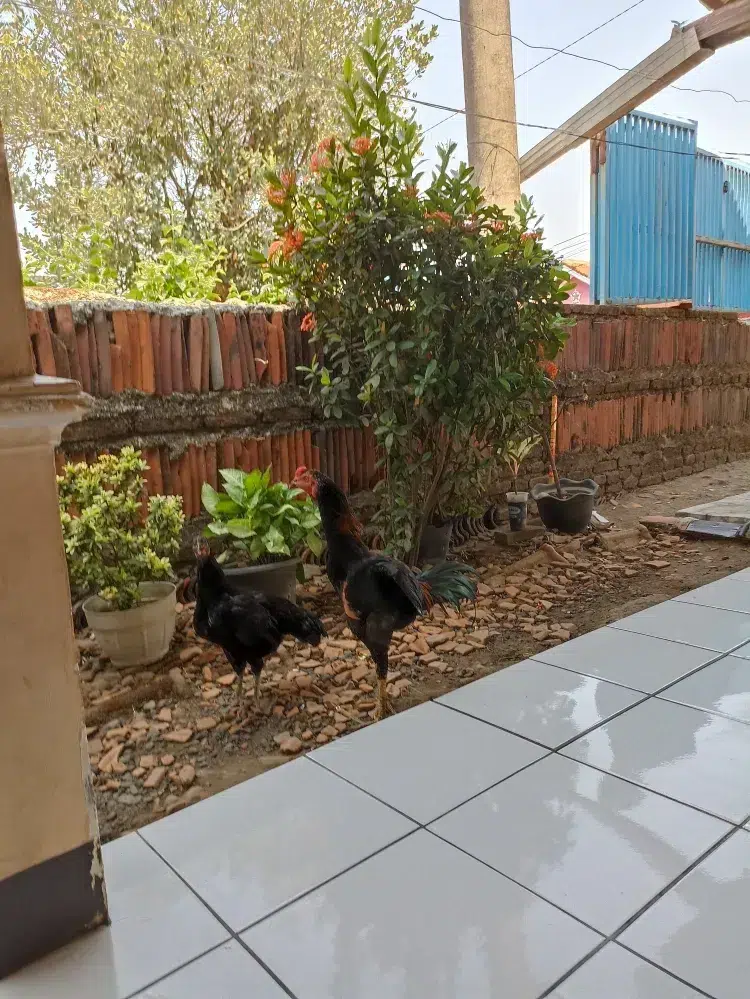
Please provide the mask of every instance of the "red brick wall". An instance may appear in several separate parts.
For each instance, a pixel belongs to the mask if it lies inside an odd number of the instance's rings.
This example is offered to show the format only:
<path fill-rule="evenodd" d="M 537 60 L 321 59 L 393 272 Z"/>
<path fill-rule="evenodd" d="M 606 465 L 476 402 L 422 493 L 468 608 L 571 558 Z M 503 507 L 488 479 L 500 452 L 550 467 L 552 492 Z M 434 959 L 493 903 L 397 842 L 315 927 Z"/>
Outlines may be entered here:
<path fill-rule="evenodd" d="M 218 468 L 271 466 L 275 479 L 287 480 L 302 462 L 328 471 L 348 492 L 371 488 L 377 479 L 375 442 L 371 432 L 326 422 L 310 401 L 296 367 L 311 363 L 314 348 L 291 310 L 253 307 L 168 308 L 116 301 L 29 306 L 29 330 L 39 373 L 77 378 L 97 399 L 91 416 L 66 430 L 59 458 L 93 459 L 100 451 L 130 442 L 143 449 L 150 464 L 148 490 L 182 494 L 188 516 L 199 514 L 201 482 L 215 483 Z M 736 314 L 589 306 L 567 306 L 575 324 L 558 362 L 559 413 L 555 433 L 561 471 L 580 477 L 594 475 L 607 489 L 632 488 L 669 478 L 750 452 L 750 326 L 738 322 Z M 526 469 L 529 482 L 538 481 L 546 471 L 539 461 Z"/>
<path fill-rule="evenodd" d="M 737 321 L 736 314 L 588 306 L 568 309 L 575 321 L 568 343 L 558 359 L 559 412 L 556 429 L 556 442 L 562 469 L 603 477 L 611 488 L 648 484 L 737 457 L 750 449 L 750 326 Z M 663 461 L 652 457 L 664 450 Z M 632 454 L 643 460 L 629 461 Z"/>

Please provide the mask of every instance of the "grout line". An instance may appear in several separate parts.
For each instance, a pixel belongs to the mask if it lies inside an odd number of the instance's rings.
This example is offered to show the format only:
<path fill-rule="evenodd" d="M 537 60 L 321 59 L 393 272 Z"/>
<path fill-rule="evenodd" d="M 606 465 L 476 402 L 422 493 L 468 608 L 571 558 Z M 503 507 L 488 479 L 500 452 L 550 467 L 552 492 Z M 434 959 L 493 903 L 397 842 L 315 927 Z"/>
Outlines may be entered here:
<path fill-rule="evenodd" d="M 435 702 L 441 707 L 463 716 L 481 724 L 486 725 L 494 729 L 523 740 L 543 750 L 547 753 L 551 752 L 552 748 L 537 740 L 529 736 L 521 735 L 519 733 L 507 728 L 500 724 L 474 715 L 470 711 L 442 702 Z"/>
<path fill-rule="evenodd" d="M 664 792 L 653 789 L 633 779 L 595 765 L 587 761 L 581 760 L 576 757 L 563 754 L 563 758 L 588 767 L 601 773 L 618 779 L 638 788 L 708 816 L 734 828 L 740 828 L 735 821 L 707 810 L 701 807 L 676 798 Z"/>
<path fill-rule="evenodd" d="M 671 977 L 677 981 L 691 988 L 699 995 L 705 997 L 705 999 L 716 999 L 716 997 L 706 992 L 695 984 L 683 979 L 668 969 L 660 965 L 646 956 L 635 951 L 630 947 L 619 941 L 615 941 L 617 946 L 637 957 L 641 960 Z"/>
<path fill-rule="evenodd" d="M 564 909 L 561 905 L 542 895 L 536 890 L 501 870 L 452 841 L 426 827 L 425 831 L 455 850 L 488 869 L 500 877 L 516 885 L 536 898 L 595 933 L 600 937 L 604 938 L 603 943 L 607 939 L 602 932 L 569 910 Z"/>
<path fill-rule="evenodd" d="M 547 749 L 544 755 L 532 761 L 502 778 L 493 784 L 477 792 L 470 797 L 453 806 L 420 827 L 432 832 L 429 827 L 462 807 L 488 792 L 497 788 L 506 781 L 527 770 L 543 760 L 548 758 L 554 754 L 554 751 Z"/>
<path fill-rule="evenodd" d="M 686 868 L 606 938 L 599 948 L 567 972 L 543 993 L 538 999 L 544 999 L 552 993 L 561 983 L 567 979 L 584 964 L 599 950 L 608 943 L 616 941 L 620 945 L 616 938 L 626 931 L 632 924 L 656 904 L 681 881 L 691 873 L 711 855 L 728 841 L 737 831 L 737 827 L 732 827 Z M 647 962 L 653 964 L 661 970 L 667 971 L 653 962 Z M 627 948 L 639 957 L 643 957 L 637 952 Z M 691 983 L 685 982 L 688 986 L 693 987 Z M 707 999 L 714 999 L 710 995 Z"/>
<path fill-rule="evenodd" d="M 403 835 L 379 848 L 366 856 L 308 889 L 306 889 L 249 924 L 239 931 L 236 936 L 238 940 L 241 934 L 248 932 L 285 909 L 298 902 L 382 853 L 411 836 L 424 827 L 418 826 Z"/>
<path fill-rule="evenodd" d="M 724 655 L 730 653 L 695 645 L 675 638 L 665 639 L 660 636 L 652 635 L 626 628 L 618 627 L 618 621 L 605 626 L 617 631 L 629 634 L 637 634 L 647 638 L 659 639 L 669 641 L 673 643 L 711 653 L 714 655 Z M 747 643 L 747 641 L 735 647 L 738 648 Z M 662 605 L 653 605 L 657 607 Z"/>
<path fill-rule="evenodd" d="M 653 696 L 654 698 L 663 702 L 689 708 L 696 710 L 701 711 L 716 717 L 750 727 L 750 718 L 741 718 L 721 712 L 717 709 L 693 704 L 667 697 L 666 691 Z"/>
<path fill-rule="evenodd" d="M 229 934 L 231 938 L 244 947 L 243 942 L 235 931 L 229 925 L 181 874 L 176 869 L 171 863 L 164 858 L 148 840 L 137 831 L 138 836 L 175 875 L 214 917 Z M 293 999 L 298 999 L 280 978 L 263 965 L 265 969 L 282 989 Z M 173 973 L 176 968 L 168 973 Z M 229 942 L 225 940 L 221 943 Z"/>
<path fill-rule="evenodd" d="M 271 968 L 266 962 L 262 960 L 256 952 L 240 937 L 236 937 L 237 943 L 254 959 L 291 999 L 297 999 L 296 995 L 291 990 L 275 972 Z"/>
<path fill-rule="evenodd" d="M 717 653 L 694 646 L 690 646 L 685 643 L 676 643 L 669 640 L 654 638 L 650 636 L 641 636 L 647 637 L 655 641 L 664 641 L 705 652 L 711 652 L 712 657 L 653 691 L 644 691 L 626 684 L 598 674 L 575 669 L 571 666 L 564 665 L 544 659 L 544 651 L 531 657 L 532 660 L 575 674 L 588 677 L 644 695 L 655 696 L 679 682 L 732 654 L 730 653 Z M 606 629 L 602 628 L 586 634 L 594 634 L 597 630 L 602 631 Z M 613 629 L 622 632 L 626 629 Z M 627 632 L 627 634 L 639 634 L 634 632 Z M 554 647 L 549 651 L 553 651 Z"/>
<path fill-rule="evenodd" d="M 305 758 L 330 774 L 357 790 L 365 794 L 372 799 L 401 816 L 417 827 L 423 826 L 419 821 L 357 784 L 349 778 L 345 777 L 318 760 L 308 755 L 303 758 Z"/>
<path fill-rule="evenodd" d="M 163 975 L 159 976 L 145 985 L 138 988 L 133 992 L 126 995 L 123 999 L 133 999 L 160 982 L 180 971 L 231 942 L 231 940 L 224 940 L 195 956 L 171 969 Z"/>
<path fill-rule="evenodd" d="M 750 609 L 744 611 L 733 608 L 717 606 L 716 604 L 704 603 L 693 600 L 688 600 L 678 597 L 672 598 L 675 602 L 682 604 L 687 604 L 691 606 L 699 606 L 731 613 L 742 614 L 746 616 L 750 615 Z M 688 591 L 687 597 L 689 593 L 695 591 Z M 705 584 L 709 586 L 714 584 Z"/>

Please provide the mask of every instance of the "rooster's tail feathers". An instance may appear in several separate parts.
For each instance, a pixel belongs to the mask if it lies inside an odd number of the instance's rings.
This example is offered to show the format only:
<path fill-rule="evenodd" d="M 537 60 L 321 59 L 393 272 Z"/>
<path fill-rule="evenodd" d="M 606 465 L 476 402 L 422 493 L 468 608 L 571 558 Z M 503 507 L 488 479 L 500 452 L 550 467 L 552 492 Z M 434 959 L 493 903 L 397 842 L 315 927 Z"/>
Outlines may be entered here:
<path fill-rule="evenodd" d="M 477 596 L 476 570 L 459 562 L 445 561 L 420 573 L 418 577 L 427 609 L 436 604 L 449 604 L 457 609 L 462 601 L 475 601 Z"/>
<path fill-rule="evenodd" d="M 294 611 L 285 615 L 282 625 L 284 632 L 299 640 L 315 646 L 319 644 L 321 638 L 326 637 L 326 631 L 321 619 L 314 614 L 300 608 L 294 607 Z"/>

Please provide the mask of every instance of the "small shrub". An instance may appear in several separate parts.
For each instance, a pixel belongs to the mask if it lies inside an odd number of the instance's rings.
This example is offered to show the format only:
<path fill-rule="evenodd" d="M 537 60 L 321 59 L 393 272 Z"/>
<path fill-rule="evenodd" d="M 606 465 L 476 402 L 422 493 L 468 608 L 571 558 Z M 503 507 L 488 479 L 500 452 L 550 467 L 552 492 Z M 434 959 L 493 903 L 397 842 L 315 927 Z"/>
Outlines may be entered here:
<path fill-rule="evenodd" d="M 118 455 L 103 455 L 94 463 L 67 464 L 57 479 L 62 530 L 70 580 L 74 586 L 88 593 L 96 593 L 119 611 L 137 606 L 141 601 L 139 583 L 168 579 L 172 573 L 171 560 L 178 552 L 184 518 L 181 498 L 155 495 L 146 504 L 143 472 L 148 468 L 139 451 L 125 446 Z"/>
<path fill-rule="evenodd" d="M 235 559 L 256 561 L 267 556 L 296 556 L 306 547 L 318 556 L 323 548 L 320 538 L 320 515 L 316 505 L 303 492 L 280 482 L 272 485 L 270 470 L 247 472 L 236 469 L 225 469 L 220 472 L 225 492 L 217 492 L 206 482 L 202 488 L 202 503 L 213 519 L 207 527 L 206 535 L 226 538 L 227 555 Z"/>
<path fill-rule="evenodd" d="M 318 355 L 306 375 L 327 419 L 356 419 L 371 424 L 385 457 L 377 524 L 390 550 L 414 560 L 424 526 L 438 516 L 477 508 L 498 461 L 497 448 L 538 412 L 554 388 L 544 361 L 553 359 L 565 343 L 567 322 L 561 310 L 570 283 L 551 252 L 542 247 L 539 221 L 529 200 L 522 197 L 512 214 L 486 202 L 469 166 L 453 163 L 454 144 L 440 151 L 438 167 L 425 183 L 420 172 L 421 132 L 414 118 L 403 118 L 392 96 L 393 60 L 377 22 L 367 33 L 361 52 L 362 73 L 346 61 L 340 91 L 349 133 L 321 141 L 305 175 L 289 170 L 269 175 L 268 201 L 277 212 L 276 237 L 268 255 L 270 269 L 284 280 L 308 311 L 302 327 L 314 332 Z"/>
<path fill-rule="evenodd" d="M 159 251 L 152 257 L 143 257 L 136 266 L 132 284 L 128 294 L 130 298 L 154 302 L 173 300 L 192 300 L 215 301 L 223 300 L 225 274 L 223 268 L 226 253 L 210 240 L 196 243 L 185 236 L 180 225 L 172 224 L 163 229 Z"/>

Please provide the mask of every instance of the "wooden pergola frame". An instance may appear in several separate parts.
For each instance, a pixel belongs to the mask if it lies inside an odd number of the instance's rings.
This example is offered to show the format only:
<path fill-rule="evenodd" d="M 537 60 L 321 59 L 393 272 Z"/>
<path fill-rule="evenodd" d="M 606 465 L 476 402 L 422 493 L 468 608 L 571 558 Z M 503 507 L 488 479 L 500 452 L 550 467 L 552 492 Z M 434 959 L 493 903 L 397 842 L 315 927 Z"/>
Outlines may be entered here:
<path fill-rule="evenodd" d="M 520 158 L 521 181 L 527 180 L 571 150 L 599 134 L 611 124 L 699 64 L 711 57 L 718 49 L 750 36 L 750 0 L 700 0 L 710 13 L 680 28 L 675 27 L 669 40 L 546 137 Z"/>

